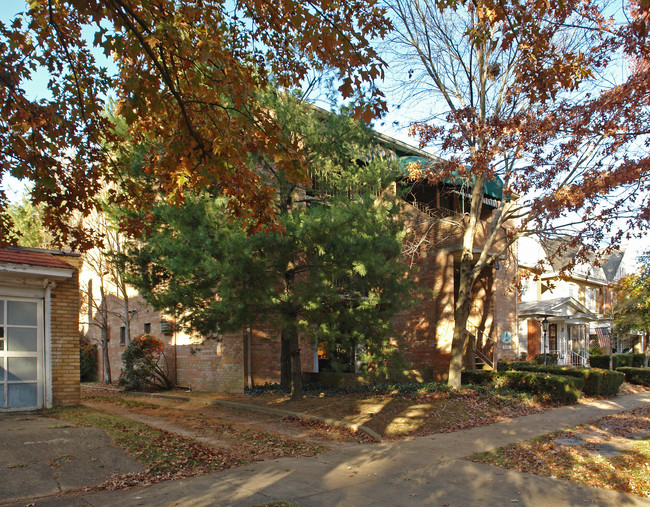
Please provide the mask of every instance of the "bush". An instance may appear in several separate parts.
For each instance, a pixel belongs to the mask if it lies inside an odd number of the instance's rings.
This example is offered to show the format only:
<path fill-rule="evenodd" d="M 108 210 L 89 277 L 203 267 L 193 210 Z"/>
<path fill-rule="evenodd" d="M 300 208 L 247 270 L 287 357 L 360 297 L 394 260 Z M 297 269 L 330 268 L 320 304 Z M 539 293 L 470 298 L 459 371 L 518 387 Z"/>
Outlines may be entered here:
<path fill-rule="evenodd" d="M 552 400 L 564 403 L 575 403 L 579 400 L 584 384 L 584 379 L 577 377 L 570 377 L 543 373 L 520 371 L 510 371 L 508 372 L 500 373 L 496 381 L 496 387 L 507 387 L 518 390 L 522 390 L 536 394 L 549 396 Z"/>
<path fill-rule="evenodd" d="M 163 342 L 154 336 L 149 334 L 144 334 L 129 343 L 122 355 L 123 367 L 121 375 L 119 379 L 119 385 L 123 387 L 127 390 L 141 390 L 153 387 L 160 387 L 168 389 L 174 386 L 168 378 L 164 370 L 160 364 L 162 359 L 164 359 L 164 346 Z"/>
<path fill-rule="evenodd" d="M 624 374 L 626 380 L 631 383 L 641 385 L 650 386 L 650 368 L 621 367 L 617 373 L 621 373 Z"/>
<path fill-rule="evenodd" d="M 602 394 L 606 396 L 613 396 L 618 394 L 618 390 L 625 380 L 625 375 L 618 371 L 603 370 Z"/>
<path fill-rule="evenodd" d="M 621 367 L 634 367 L 639 368 L 643 367 L 645 354 L 612 354 L 612 368 L 616 370 Z M 609 365 L 610 355 L 600 355 L 598 356 L 591 356 L 590 361 L 591 366 L 605 369 L 609 369 Z"/>
<path fill-rule="evenodd" d="M 512 371 L 500 372 L 466 371 L 462 375 L 463 383 L 482 385 L 490 385 L 497 388 L 507 388 L 519 391 L 524 391 L 543 396 L 547 396 L 552 400 L 564 403 L 577 403 L 584 385 L 584 379 L 580 377 L 570 377 L 532 371 Z M 535 364 L 528 367 L 535 368 Z"/>
<path fill-rule="evenodd" d="M 609 361 L 610 355 L 591 355 L 589 360 L 591 367 L 605 369 L 609 369 Z"/>
<path fill-rule="evenodd" d="M 97 344 L 83 343 L 80 343 L 80 381 L 85 382 L 96 380 L 97 360 Z"/>
<path fill-rule="evenodd" d="M 606 369 L 573 367 L 565 366 L 548 366 L 529 364 L 522 364 L 520 365 L 514 365 L 516 370 L 546 373 L 581 378 L 584 380 L 584 385 L 583 390 L 586 395 L 593 396 L 605 395 L 610 396 L 617 395 L 618 391 L 624 379 L 619 375 Z"/>
<path fill-rule="evenodd" d="M 643 353 L 634 353 L 636 354 L 632 354 L 633 358 L 632 363 L 632 367 L 639 368 L 643 368 L 644 366 L 645 354 Z"/>
<path fill-rule="evenodd" d="M 517 370 L 528 365 L 533 365 L 537 363 L 529 361 L 499 361 L 497 364 L 497 371 L 501 372 L 511 370 Z"/>
<path fill-rule="evenodd" d="M 597 355 L 601 355 L 603 354 L 602 349 L 598 346 L 593 346 L 589 348 L 589 352 L 590 356 Z"/>
<path fill-rule="evenodd" d="M 461 384 L 484 385 L 494 385 L 494 380 L 497 374 L 496 372 L 485 370 L 467 370 L 462 372 L 461 377 Z"/>
<path fill-rule="evenodd" d="M 558 361 L 558 354 L 553 354 L 550 353 L 546 354 L 539 354 L 535 356 L 534 361 L 538 364 L 543 365 L 544 363 L 544 358 L 546 355 L 546 365 L 557 365 Z"/>

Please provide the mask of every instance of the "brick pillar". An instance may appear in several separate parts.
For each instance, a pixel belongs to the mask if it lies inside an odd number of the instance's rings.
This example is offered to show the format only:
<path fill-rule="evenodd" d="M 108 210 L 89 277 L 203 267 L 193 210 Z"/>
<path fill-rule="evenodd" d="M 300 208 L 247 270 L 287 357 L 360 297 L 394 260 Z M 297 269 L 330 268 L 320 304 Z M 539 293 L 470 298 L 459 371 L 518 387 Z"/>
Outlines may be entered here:
<path fill-rule="evenodd" d="M 57 282 L 56 287 L 51 290 L 51 354 L 52 376 L 52 401 L 54 406 L 68 406 L 80 404 L 80 370 L 79 347 L 79 293 L 78 270 L 80 263 L 80 256 L 66 256 L 62 259 L 76 269 L 71 279 Z"/>

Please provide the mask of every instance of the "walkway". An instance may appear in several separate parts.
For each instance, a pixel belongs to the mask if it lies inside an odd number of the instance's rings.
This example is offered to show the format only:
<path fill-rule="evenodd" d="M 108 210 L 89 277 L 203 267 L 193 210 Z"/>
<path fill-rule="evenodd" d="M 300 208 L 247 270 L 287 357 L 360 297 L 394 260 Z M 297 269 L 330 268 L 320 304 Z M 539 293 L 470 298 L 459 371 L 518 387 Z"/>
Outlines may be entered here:
<path fill-rule="evenodd" d="M 158 507 L 175 505 L 212 506 L 216 505 L 253 506 L 280 500 L 290 501 L 303 506 L 425 505 L 460 506 L 525 505 L 529 506 L 602 505 L 633 506 L 650 504 L 648 499 L 502 469 L 463 460 L 466 456 L 575 426 L 619 411 L 632 409 L 650 403 L 650 391 L 616 398 L 560 408 L 491 425 L 458 432 L 417 438 L 407 441 L 366 445 L 347 445 L 313 458 L 283 459 L 259 463 L 195 478 L 159 483 L 148 487 L 54 498 L 35 502 L 36 506 L 111 506 L 154 505 Z"/>

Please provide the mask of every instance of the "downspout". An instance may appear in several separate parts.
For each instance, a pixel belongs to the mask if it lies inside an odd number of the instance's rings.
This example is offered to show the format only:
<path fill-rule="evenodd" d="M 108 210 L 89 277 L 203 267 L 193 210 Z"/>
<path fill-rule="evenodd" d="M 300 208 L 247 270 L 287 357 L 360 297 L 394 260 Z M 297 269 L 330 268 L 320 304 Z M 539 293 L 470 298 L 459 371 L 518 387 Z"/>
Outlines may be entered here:
<path fill-rule="evenodd" d="M 51 352 L 52 348 L 51 323 L 51 290 L 55 283 L 45 279 L 44 286 L 45 291 L 44 296 L 44 351 L 43 351 L 45 359 L 45 381 L 44 406 L 47 408 L 52 408 L 53 403 L 52 394 L 52 356 Z"/>
<path fill-rule="evenodd" d="M 253 388 L 252 367 L 252 358 L 251 341 L 252 328 L 250 324 L 247 328 L 246 333 L 247 347 L 246 345 L 247 353 L 247 372 L 248 388 L 251 389 Z"/>
<path fill-rule="evenodd" d="M 519 300 L 520 296 L 517 292 L 515 295 L 515 329 L 517 336 L 517 344 L 516 355 L 515 360 L 519 360 L 521 357 L 520 330 L 519 319 Z M 517 240 L 514 245 L 515 274 L 515 280 L 519 282 L 519 263 L 518 265 L 519 257 L 519 243 Z"/>
<path fill-rule="evenodd" d="M 172 325 L 172 336 L 174 348 L 173 347 L 174 353 L 174 385 L 178 387 L 177 368 L 177 340 L 176 323 L 176 319 L 174 315 L 174 321 Z"/>

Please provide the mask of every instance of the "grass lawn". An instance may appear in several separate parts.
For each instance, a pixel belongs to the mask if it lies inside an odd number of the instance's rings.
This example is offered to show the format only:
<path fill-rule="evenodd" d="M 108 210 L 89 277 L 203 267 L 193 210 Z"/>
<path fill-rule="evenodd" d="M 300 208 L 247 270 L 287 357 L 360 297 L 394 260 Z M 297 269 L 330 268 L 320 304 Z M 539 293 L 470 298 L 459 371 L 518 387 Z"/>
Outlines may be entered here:
<path fill-rule="evenodd" d="M 173 410 L 166 410 L 156 405 L 127 399 L 113 398 L 113 403 L 124 409 L 124 415 L 118 415 L 109 411 L 84 406 L 49 410 L 48 415 L 64 420 L 79 426 L 90 426 L 104 429 L 116 445 L 124 449 L 146 469 L 144 473 L 119 475 L 99 486 L 98 489 L 113 489 L 136 485 L 144 485 L 163 480 L 200 475 L 262 460 L 295 456 L 309 456 L 322 452 L 325 448 L 320 445 L 222 421 L 190 413 L 175 414 Z M 143 423 L 133 418 L 133 414 L 144 414 L 148 412 L 160 413 L 158 419 L 178 427 L 178 416 L 186 421 L 185 427 L 192 436 L 184 436 L 175 431 Z"/>
<path fill-rule="evenodd" d="M 472 456 L 470 460 L 528 473 L 542 475 L 601 488 L 650 497 L 650 407 L 643 407 L 630 411 L 624 412 L 603 418 L 591 425 L 580 426 L 566 432 L 558 433 Z M 609 456 L 602 449 L 618 449 L 618 455 Z"/>
<path fill-rule="evenodd" d="M 403 392 L 338 394 L 330 392 L 308 392 L 301 400 L 291 401 L 288 395 L 275 392 L 263 392 L 259 395 L 204 393 L 182 393 L 182 396 L 190 396 L 192 403 L 209 402 L 212 398 L 248 404 L 259 405 L 331 418 L 363 425 L 382 435 L 385 440 L 395 440 L 480 426 L 506 419 L 543 411 L 555 405 L 543 402 L 528 394 L 477 387 L 468 387 L 454 393 L 442 387 L 436 390 L 423 392 L 411 391 Z M 292 420 L 284 424 L 302 425 L 316 432 L 314 437 L 328 440 L 351 440 L 344 430 L 325 428 L 322 424 Z M 89 393 L 95 401 L 103 398 L 103 402 L 122 403 L 143 403 L 144 398 L 132 395 L 106 396 Z M 182 409 L 181 404 L 147 397 L 147 402 Z M 246 416 L 254 421 L 258 417 L 252 412 L 247 412 Z M 206 414 L 209 410 L 205 407 L 200 410 L 194 410 L 195 414 L 201 413 Z M 224 410 L 215 406 L 212 410 Z"/>

